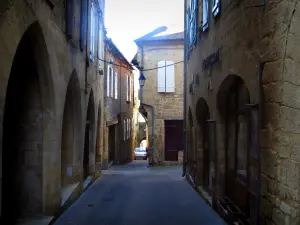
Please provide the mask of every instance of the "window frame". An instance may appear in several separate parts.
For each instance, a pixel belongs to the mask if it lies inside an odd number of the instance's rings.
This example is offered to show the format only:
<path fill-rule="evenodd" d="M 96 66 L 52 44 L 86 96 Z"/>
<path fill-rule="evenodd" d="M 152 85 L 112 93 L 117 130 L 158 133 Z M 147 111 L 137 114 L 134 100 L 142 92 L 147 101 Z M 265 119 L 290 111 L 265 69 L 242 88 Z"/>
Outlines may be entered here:
<path fill-rule="evenodd" d="M 126 134 L 127 136 L 126 131 L 126 127 L 127 127 L 126 123 L 126 119 L 124 119 L 123 124 L 123 137 L 125 142 L 126 140 Z"/>
<path fill-rule="evenodd" d="M 89 34 L 90 42 L 89 47 L 90 45 L 90 60 L 94 62 L 95 58 L 95 42 L 97 38 L 96 36 L 96 32 L 97 14 L 97 4 L 93 1 L 91 1 L 90 12 L 90 30 Z"/>
<path fill-rule="evenodd" d="M 112 68 L 111 65 L 107 65 L 106 81 L 106 93 L 107 97 L 110 97 L 110 72 Z"/>
<path fill-rule="evenodd" d="M 209 0 L 203 0 L 202 11 L 202 19 L 203 23 L 202 26 L 202 30 L 204 33 L 207 29 L 208 31 L 209 23 L 209 19 L 210 15 L 209 11 L 210 13 L 209 6 Z M 205 8 L 206 10 L 203 9 Z M 206 11 L 206 16 L 205 14 Z"/>
<path fill-rule="evenodd" d="M 116 70 L 114 73 L 114 98 L 117 99 L 118 99 L 118 73 Z"/>
<path fill-rule="evenodd" d="M 173 61 L 162 60 L 157 63 L 158 67 L 161 67 L 159 66 L 161 62 L 164 62 L 164 67 L 162 68 L 158 68 L 157 73 L 157 92 L 160 93 L 175 93 L 176 91 L 176 76 L 175 65 Z M 172 91 L 167 91 L 167 87 L 168 81 L 167 76 L 168 78 L 168 69 L 165 68 L 170 67 L 172 66 L 173 68 L 173 78 L 174 82 L 173 85 L 174 90 Z M 159 90 L 159 80 L 160 80 L 159 76 L 161 75 L 160 72 L 162 70 L 164 70 L 164 90 L 162 91 Z"/>

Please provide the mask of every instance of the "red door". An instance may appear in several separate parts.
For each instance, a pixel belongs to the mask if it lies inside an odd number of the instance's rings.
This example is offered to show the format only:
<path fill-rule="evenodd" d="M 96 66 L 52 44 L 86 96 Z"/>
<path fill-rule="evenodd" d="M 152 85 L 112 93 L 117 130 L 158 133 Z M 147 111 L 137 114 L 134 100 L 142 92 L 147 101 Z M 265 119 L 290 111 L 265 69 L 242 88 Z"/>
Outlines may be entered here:
<path fill-rule="evenodd" d="M 181 120 L 165 120 L 165 160 L 168 161 L 177 161 L 178 159 L 178 152 L 179 150 L 183 150 L 183 121 Z"/>

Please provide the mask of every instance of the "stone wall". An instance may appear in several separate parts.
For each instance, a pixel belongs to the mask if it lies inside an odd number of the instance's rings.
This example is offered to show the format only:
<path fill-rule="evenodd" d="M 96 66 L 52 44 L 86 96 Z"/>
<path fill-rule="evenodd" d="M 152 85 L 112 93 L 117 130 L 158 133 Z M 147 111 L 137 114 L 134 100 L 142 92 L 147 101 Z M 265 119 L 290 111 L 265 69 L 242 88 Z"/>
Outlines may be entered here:
<path fill-rule="evenodd" d="M 260 62 L 264 65 L 262 71 L 265 108 L 265 126 L 260 135 L 261 173 L 261 203 L 260 207 L 261 219 L 261 224 L 299 224 L 299 181 L 299 162 L 297 158 L 299 141 L 298 110 L 298 91 L 299 81 L 297 75 L 299 71 L 299 49 L 296 44 L 299 40 L 299 14 L 299 1 L 267 1 L 264 7 L 246 8 L 252 1 L 222 1 L 222 9 L 218 19 L 210 18 L 209 30 L 198 38 L 197 44 L 191 53 L 188 63 L 188 86 L 191 82 L 193 74 L 200 74 L 200 84 L 195 86 L 195 95 L 188 95 L 187 107 L 191 107 L 192 115 L 194 121 L 197 116 L 196 108 L 197 102 L 200 97 L 204 98 L 209 106 L 210 118 L 216 121 L 216 129 L 217 141 L 216 145 L 218 170 L 216 175 L 218 184 L 214 187 L 218 197 L 224 195 L 225 178 L 225 121 L 217 105 L 219 91 L 229 75 L 237 75 L 243 79 L 249 90 L 251 103 L 259 103 L 259 87 L 258 79 Z M 202 72 L 202 61 L 220 47 L 220 61 L 207 71 Z M 199 7 L 200 17 L 198 21 L 202 20 L 202 3 Z M 195 122 L 196 130 L 201 128 Z M 201 141 L 201 137 L 197 137 L 196 142 Z M 193 148 L 187 151 L 195 151 Z"/>
<path fill-rule="evenodd" d="M 40 125 L 43 130 L 39 134 L 41 143 L 37 143 L 34 137 L 34 131 L 27 130 L 28 138 L 20 134 L 24 140 L 27 139 L 35 142 L 36 148 L 41 151 L 33 156 L 34 151 L 24 156 L 26 160 L 38 156 L 34 161 L 35 171 L 40 171 L 37 176 L 32 176 L 33 172 L 22 176 L 28 186 L 34 179 L 40 179 L 40 190 L 33 191 L 31 187 L 27 186 L 31 193 L 35 193 L 41 197 L 32 199 L 27 209 L 33 208 L 33 212 L 23 211 L 21 217 L 30 214 L 42 214 L 53 215 L 60 206 L 61 176 L 61 146 L 63 127 L 63 117 L 68 86 L 73 76 L 76 81 L 73 89 L 77 94 L 67 101 L 76 102 L 78 106 L 74 108 L 76 116 L 72 122 L 73 129 L 77 129 L 75 140 L 78 147 L 73 152 L 70 165 L 74 168 L 72 175 L 77 181 L 81 182 L 83 178 L 83 168 L 84 128 L 86 123 L 88 106 L 91 92 L 93 92 L 94 127 L 89 152 L 89 158 L 90 168 L 94 168 L 96 153 L 95 149 L 96 143 L 96 137 L 100 138 L 97 152 L 100 154 L 102 146 L 102 136 L 96 135 L 96 130 L 103 130 L 103 122 L 97 126 L 99 120 L 102 121 L 103 111 L 101 109 L 98 119 L 98 110 L 103 108 L 103 76 L 99 75 L 97 61 L 87 60 L 87 52 L 90 47 L 89 40 L 85 44 L 86 48 L 81 52 L 79 45 L 80 4 L 75 4 L 74 18 L 74 34 L 72 39 L 68 39 L 64 31 L 65 16 L 58 16 L 66 11 L 63 1 L 54 1 L 53 7 L 46 1 L 10 1 L 7 5 L 5 1 L 0 3 L 2 9 L 2 4 L 6 4 L 6 10 L 0 12 L 0 56 L 1 60 L 0 69 L 0 143 L 1 161 L 9 160 L 9 158 L 3 158 L 8 150 L 2 144 L 8 133 L 2 126 L 6 107 L 10 103 L 6 95 L 7 88 L 14 87 L 17 80 L 10 79 L 13 71 L 15 54 L 19 52 L 18 46 L 22 39 L 29 49 L 21 57 L 31 57 L 31 63 L 23 66 L 24 72 L 17 71 L 16 76 L 28 76 L 28 68 L 31 64 L 37 72 L 42 107 L 39 111 L 36 107 L 33 115 L 27 106 L 24 110 L 30 114 L 23 121 L 31 121 Z M 0 162 L 0 178 L 6 177 L 5 187 L 9 189 L 8 175 L 9 171 L 3 170 Z M 21 144 L 30 151 L 35 149 L 34 145 Z M 27 166 L 21 162 L 24 158 L 20 157 L 16 167 Z M 19 90 L 15 90 L 11 96 L 25 94 Z M 22 184 L 20 191 L 28 194 Z M 37 169 L 36 165 L 40 165 L 41 169 Z M 31 86 L 24 86 L 24 89 L 29 88 Z M 27 200 L 26 196 L 21 202 Z M 31 94 L 36 94 L 32 89 Z M 39 115 L 35 119 L 34 115 Z M 28 54 L 33 51 L 32 55 Z"/>
<path fill-rule="evenodd" d="M 107 97 L 107 74 L 108 74 L 107 70 L 109 64 L 107 63 L 105 65 L 104 82 L 105 104 L 105 111 L 104 120 L 107 122 L 118 120 L 118 124 L 115 131 L 117 136 L 115 153 L 116 155 L 115 162 L 124 163 L 132 160 L 132 136 L 128 139 L 124 140 L 124 119 L 133 119 L 133 100 L 134 86 L 132 82 L 132 92 L 131 101 L 127 101 L 126 97 L 127 95 L 127 88 L 126 90 L 127 83 L 126 76 L 133 76 L 132 71 L 125 62 L 121 59 L 111 50 L 110 51 L 110 47 L 106 42 L 105 57 L 107 62 L 113 59 L 113 63 L 111 66 L 113 69 L 113 71 L 118 73 L 117 92 L 117 98 L 115 98 L 115 90 L 114 92 L 114 97 Z M 104 157 L 104 161 L 107 161 L 108 153 L 108 127 L 105 127 L 104 141 L 106 144 Z M 115 84 L 113 84 L 114 88 L 115 89 Z"/>
<path fill-rule="evenodd" d="M 154 105 L 155 109 L 155 147 L 154 151 L 155 157 L 155 162 L 159 163 L 165 160 L 164 125 L 164 120 L 183 120 L 183 63 L 179 63 L 175 65 L 175 93 L 157 93 L 157 70 L 143 71 L 144 75 L 147 79 L 143 88 L 143 103 Z M 183 43 L 179 41 L 159 43 L 151 43 L 143 45 L 144 57 L 144 69 L 156 68 L 159 61 L 166 60 L 178 62 L 183 60 Z M 148 116 L 148 125 L 150 149 L 152 145 L 152 120 L 151 109 L 147 108 Z M 140 59 L 141 55 L 140 53 L 137 58 Z M 140 47 L 138 51 L 142 51 Z"/>

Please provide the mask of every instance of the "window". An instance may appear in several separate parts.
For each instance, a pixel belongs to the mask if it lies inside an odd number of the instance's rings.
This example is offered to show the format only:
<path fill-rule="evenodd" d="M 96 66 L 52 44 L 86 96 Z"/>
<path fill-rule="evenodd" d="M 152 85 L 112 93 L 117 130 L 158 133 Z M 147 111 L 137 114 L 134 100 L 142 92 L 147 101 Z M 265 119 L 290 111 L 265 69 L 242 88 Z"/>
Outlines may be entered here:
<path fill-rule="evenodd" d="M 103 40 L 103 26 L 102 21 L 103 21 L 101 17 L 102 17 L 102 13 L 101 15 L 100 13 L 99 18 L 98 35 L 98 55 L 97 53 L 98 57 L 98 70 L 102 69 L 101 68 L 102 61 L 101 60 L 103 57 L 103 43 L 104 45 Z"/>
<path fill-rule="evenodd" d="M 74 0 L 66 0 L 66 33 L 69 38 L 73 38 L 74 26 Z"/>
<path fill-rule="evenodd" d="M 118 73 L 116 72 L 113 74 L 115 75 L 114 78 L 114 91 L 115 89 L 114 95 L 115 99 L 118 99 Z"/>
<path fill-rule="evenodd" d="M 127 138 L 128 140 L 130 135 L 129 126 L 129 119 L 127 119 Z"/>
<path fill-rule="evenodd" d="M 132 78 L 130 75 L 129 82 L 129 100 L 131 103 L 132 97 Z"/>
<path fill-rule="evenodd" d="M 80 25 L 81 23 L 80 32 L 80 48 L 82 52 L 84 49 L 85 44 L 86 40 L 86 20 L 87 16 L 88 0 L 81 0 L 81 18 Z"/>
<path fill-rule="evenodd" d="M 124 135 L 124 142 L 126 139 L 127 133 L 126 132 L 127 126 L 126 119 L 124 119 L 123 129 Z"/>
<path fill-rule="evenodd" d="M 90 26 L 90 58 L 93 62 L 94 61 L 95 53 L 95 46 L 96 34 L 96 30 L 97 12 L 96 7 L 94 2 L 92 2 L 91 5 L 91 9 Z"/>
<path fill-rule="evenodd" d="M 202 17 L 203 23 L 203 28 L 202 26 L 203 31 L 206 31 L 208 27 L 209 23 L 209 0 L 203 0 L 203 15 L 202 13 L 203 19 Z"/>
<path fill-rule="evenodd" d="M 113 99 L 114 95 L 114 71 L 112 68 L 110 75 L 110 97 L 112 97 Z"/>
<path fill-rule="evenodd" d="M 198 0 L 191 0 L 190 3 L 190 9 L 189 26 L 189 45 L 191 46 L 195 44 L 196 44 L 197 39 L 197 35 L 198 17 Z"/>
<path fill-rule="evenodd" d="M 130 101 L 129 97 L 130 93 L 129 95 L 130 87 L 130 79 L 127 73 L 126 78 L 126 101 L 129 102 Z"/>
<path fill-rule="evenodd" d="M 107 84 L 106 86 L 108 87 L 106 87 L 107 89 L 107 97 L 111 96 L 110 95 L 110 81 L 111 83 L 110 78 L 110 74 L 112 73 L 112 69 L 111 66 L 108 65 L 107 68 L 107 78 L 106 76 Z"/>
<path fill-rule="evenodd" d="M 212 13 L 215 18 L 219 13 L 220 11 L 220 0 L 212 0 Z"/>
<path fill-rule="evenodd" d="M 174 62 L 170 61 L 161 61 L 159 62 L 158 63 L 158 69 L 157 84 L 158 92 L 175 92 L 175 69 Z"/>
<path fill-rule="evenodd" d="M 131 119 L 129 119 L 129 138 L 131 138 Z"/>

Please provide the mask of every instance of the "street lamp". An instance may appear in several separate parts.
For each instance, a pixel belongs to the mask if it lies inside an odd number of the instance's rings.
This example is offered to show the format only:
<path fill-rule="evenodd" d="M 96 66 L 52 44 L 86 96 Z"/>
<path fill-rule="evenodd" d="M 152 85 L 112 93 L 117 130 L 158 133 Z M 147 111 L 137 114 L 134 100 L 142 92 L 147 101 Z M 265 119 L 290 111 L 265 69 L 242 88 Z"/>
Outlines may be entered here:
<path fill-rule="evenodd" d="M 139 79 L 139 84 L 141 89 L 142 89 L 145 83 L 146 79 L 144 75 L 142 74 L 144 73 L 141 73 Z"/>
<path fill-rule="evenodd" d="M 139 79 L 140 91 L 140 100 L 142 104 L 143 98 L 143 87 L 145 83 L 146 79 L 142 72 L 141 71 Z"/>

